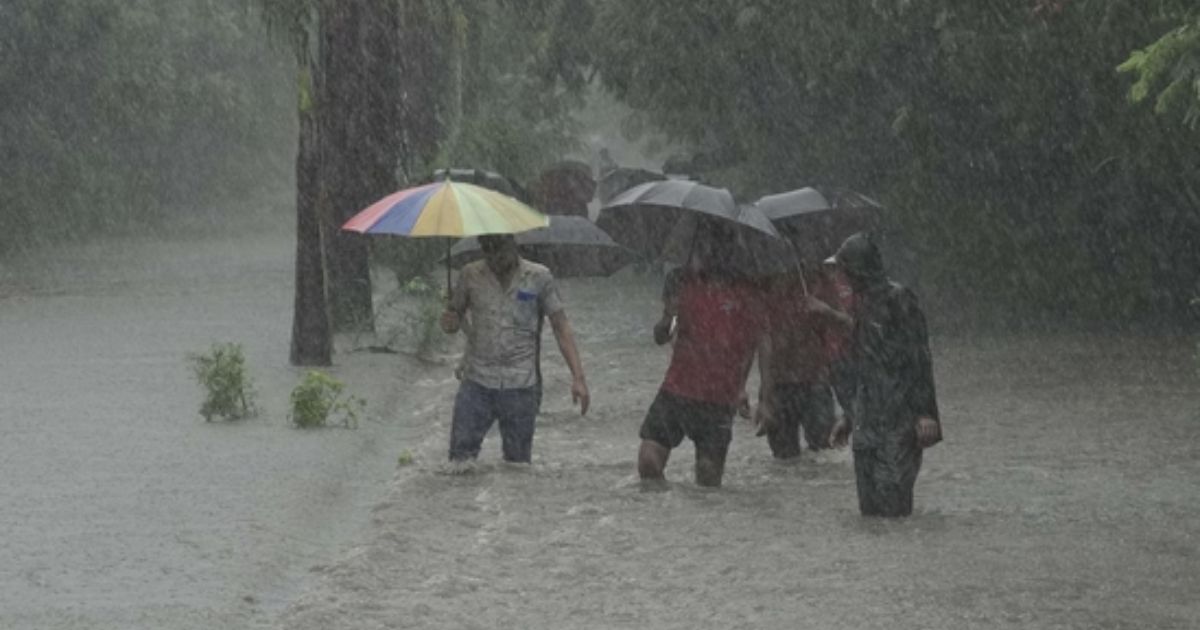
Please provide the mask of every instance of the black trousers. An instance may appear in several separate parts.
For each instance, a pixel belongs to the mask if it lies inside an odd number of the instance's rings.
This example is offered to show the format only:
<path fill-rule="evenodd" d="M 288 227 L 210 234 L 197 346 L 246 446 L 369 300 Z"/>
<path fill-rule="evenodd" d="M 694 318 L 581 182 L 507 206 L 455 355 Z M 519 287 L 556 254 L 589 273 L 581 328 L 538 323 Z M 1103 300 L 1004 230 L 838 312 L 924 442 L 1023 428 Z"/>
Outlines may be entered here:
<path fill-rule="evenodd" d="M 800 432 L 802 428 L 809 450 L 818 450 L 828 448 L 829 435 L 835 420 L 835 414 L 832 390 L 827 383 L 813 382 L 809 383 L 782 383 L 775 386 L 778 421 L 774 429 L 767 434 L 768 442 L 774 457 L 782 459 L 795 457 L 801 454 Z"/>
<path fill-rule="evenodd" d="M 912 514 L 914 486 L 922 463 L 922 450 L 916 443 L 915 436 L 907 432 L 902 436 L 890 436 L 871 448 L 855 448 L 854 458 L 860 513 L 865 516 L 898 517 L 908 516 Z"/>

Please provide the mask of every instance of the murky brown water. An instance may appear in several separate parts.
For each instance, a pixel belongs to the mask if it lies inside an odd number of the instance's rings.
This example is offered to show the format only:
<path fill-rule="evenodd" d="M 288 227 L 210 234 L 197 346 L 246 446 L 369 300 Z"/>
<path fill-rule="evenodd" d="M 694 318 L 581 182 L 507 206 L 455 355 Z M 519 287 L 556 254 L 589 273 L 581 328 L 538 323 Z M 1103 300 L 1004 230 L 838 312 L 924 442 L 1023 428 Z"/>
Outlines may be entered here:
<path fill-rule="evenodd" d="M 688 448 L 672 456 L 669 492 L 640 493 L 633 473 L 637 428 L 664 371 L 669 354 L 648 341 L 657 287 L 640 277 L 571 282 L 565 286 L 593 388 L 594 410 L 585 420 L 571 411 L 565 370 L 548 339 L 546 401 L 531 468 L 502 467 L 494 434 L 476 475 L 450 476 L 441 472 L 454 386 L 450 365 L 420 366 L 398 355 L 343 354 L 338 374 L 372 402 L 371 418 L 357 431 L 300 432 L 285 427 L 286 395 L 298 374 L 284 365 L 290 320 L 291 242 L 281 238 L 133 246 L 63 258 L 51 268 L 8 275 L 0 304 L 0 412 L 5 430 L 1 445 L 0 627 L 25 628 L 680 628 L 1200 628 L 1200 503 L 1200 398 L 1187 340 L 1145 337 L 936 338 L 933 346 L 948 440 L 927 453 L 913 518 L 893 523 L 858 517 L 848 454 L 778 465 L 748 425 L 738 425 L 724 489 L 706 492 L 691 485 Z M 198 396 L 181 356 L 217 340 L 242 340 L 259 379 L 265 414 L 246 423 L 205 425 L 195 414 Z M 396 469 L 396 455 L 407 448 L 416 453 L 415 464 Z"/>
<path fill-rule="evenodd" d="M 358 551 L 323 571 L 323 584 L 298 600 L 283 616 L 280 628 L 698 628 L 1200 628 L 1197 483 L 1200 479 L 1200 399 L 1187 342 L 1173 338 L 1050 337 L 936 339 L 935 351 L 948 439 L 927 454 L 915 517 L 893 523 L 858 517 L 848 453 L 791 465 L 777 464 L 748 425 L 739 425 L 724 489 L 703 491 L 690 484 L 691 454 L 681 448 L 667 467 L 674 486 L 666 493 L 640 493 L 633 472 L 637 428 L 666 366 L 668 351 L 651 346 L 645 326 L 653 320 L 655 288 L 645 281 L 621 288 L 612 281 L 585 281 L 565 286 L 583 342 L 594 395 L 594 413 L 584 420 L 571 413 L 562 361 L 550 358 L 546 413 L 540 421 L 534 467 L 525 471 L 499 466 L 496 442 L 486 443 L 483 471 L 467 478 L 439 475 L 454 382 L 431 384 L 414 395 L 437 403 L 416 411 L 414 421 L 428 425 L 430 438 L 417 466 L 400 474 L 388 498 L 374 509 L 374 532 Z"/>

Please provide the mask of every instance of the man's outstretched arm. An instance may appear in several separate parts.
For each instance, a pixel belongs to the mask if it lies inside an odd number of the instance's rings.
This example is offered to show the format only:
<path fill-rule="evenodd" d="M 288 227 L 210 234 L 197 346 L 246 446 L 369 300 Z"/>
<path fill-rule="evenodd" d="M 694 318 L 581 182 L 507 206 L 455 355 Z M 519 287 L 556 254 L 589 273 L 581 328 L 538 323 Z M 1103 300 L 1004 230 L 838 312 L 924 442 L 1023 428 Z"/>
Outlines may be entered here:
<path fill-rule="evenodd" d="M 555 337 L 562 355 L 572 374 L 573 378 L 571 390 L 574 401 L 580 404 L 581 414 L 586 415 L 590 402 L 590 396 L 578 350 L 576 345 L 571 327 L 564 310 L 560 309 L 549 317 Z"/>

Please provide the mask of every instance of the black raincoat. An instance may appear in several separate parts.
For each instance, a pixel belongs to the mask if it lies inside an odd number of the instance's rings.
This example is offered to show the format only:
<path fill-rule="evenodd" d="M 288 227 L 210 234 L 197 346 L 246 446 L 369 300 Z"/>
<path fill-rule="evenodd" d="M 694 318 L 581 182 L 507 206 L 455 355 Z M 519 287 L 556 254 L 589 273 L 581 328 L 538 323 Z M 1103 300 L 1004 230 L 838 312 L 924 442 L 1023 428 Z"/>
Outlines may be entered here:
<path fill-rule="evenodd" d="M 880 251 L 866 235 L 851 236 L 838 251 L 836 259 L 855 290 L 855 323 L 848 352 L 835 368 L 834 385 L 841 403 L 852 421 L 852 437 L 861 510 L 865 514 L 899 516 L 911 513 L 913 487 L 921 462 L 921 448 L 917 445 L 916 422 L 921 416 L 939 420 L 925 318 L 912 291 L 886 278 Z"/>

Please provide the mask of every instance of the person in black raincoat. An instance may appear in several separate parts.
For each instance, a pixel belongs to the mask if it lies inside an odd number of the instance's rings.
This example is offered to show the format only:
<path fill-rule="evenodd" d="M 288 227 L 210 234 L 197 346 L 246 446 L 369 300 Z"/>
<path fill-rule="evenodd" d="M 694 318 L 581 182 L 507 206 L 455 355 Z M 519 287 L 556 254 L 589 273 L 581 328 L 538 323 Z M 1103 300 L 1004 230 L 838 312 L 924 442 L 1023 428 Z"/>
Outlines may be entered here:
<path fill-rule="evenodd" d="M 841 446 L 851 437 L 860 510 L 864 516 L 900 517 L 912 514 L 913 490 L 922 460 L 922 451 L 942 440 L 925 318 L 913 291 L 888 279 L 879 249 L 868 235 L 860 233 L 847 238 L 833 258 L 843 271 L 855 293 L 854 325 L 847 354 L 835 369 L 834 385 L 846 413 L 831 430 L 831 444 Z"/>

